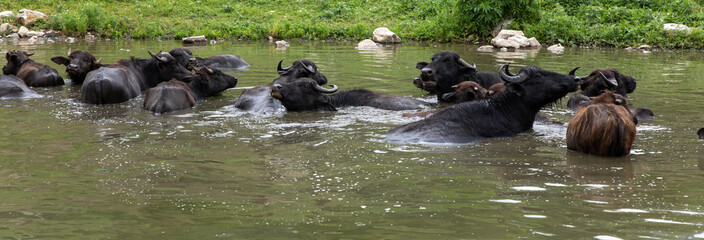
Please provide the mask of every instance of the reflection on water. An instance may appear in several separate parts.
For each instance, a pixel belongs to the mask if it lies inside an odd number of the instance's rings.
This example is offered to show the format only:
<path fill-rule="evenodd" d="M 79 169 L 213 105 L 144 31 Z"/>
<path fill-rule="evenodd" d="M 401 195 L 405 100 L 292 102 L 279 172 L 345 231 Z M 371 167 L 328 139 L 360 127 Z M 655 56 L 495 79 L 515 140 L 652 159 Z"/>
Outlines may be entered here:
<path fill-rule="evenodd" d="M 36 89 L 43 99 L 3 99 L 0 111 L 0 187 L 2 191 L 0 217 L 4 222 L 0 236 L 11 238 L 82 238 L 154 238 L 184 239 L 221 237 L 236 238 L 461 238 L 500 239 L 545 237 L 615 239 L 650 238 L 665 239 L 701 236 L 704 195 L 700 189 L 702 162 L 702 141 L 691 134 L 704 123 L 700 107 L 704 90 L 701 55 L 694 52 L 657 52 L 645 55 L 614 49 L 568 49 L 559 55 L 540 49 L 499 52 L 476 52 L 477 46 L 409 43 L 367 51 L 355 51 L 353 42 L 292 42 L 290 48 L 278 51 L 270 43 L 227 41 L 213 45 L 189 47 L 196 56 L 205 57 L 218 54 L 238 54 L 252 65 L 247 72 L 227 71 L 240 79 L 237 87 L 200 102 L 196 108 L 158 116 L 141 109 L 142 96 L 121 104 L 98 106 L 81 104 L 78 86 Z M 427 61 L 435 52 L 452 49 L 483 71 L 496 71 L 500 65 L 511 62 L 513 73 L 527 65 L 565 73 L 579 65 L 583 74 L 597 68 L 614 67 L 638 80 L 638 88 L 629 98 L 634 106 L 652 108 L 657 118 L 640 123 L 632 155 L 621 158 L 603 158 L 566 151 L 564 136 L 571 112 L 561 105 L 543 110 L 532 131 L 510 138 L 495 138 L 464 145 L 401 145 L 384 142 L 387 130 L 419 119 L 402 118 L 402 113 L 363 107 L 343 108 L 336 112 L 316 112 L 261 114 L 240 111 L 232 106 L 243 89 L 267 84 L 279 75 L 275 71 L 278 61 L 314 60 L 329 81 L 342 89 L 361 88 L 428 101 L 437 101 L 412 85 L 410 80 L 420 74 L 415 62 Z M 35 60 L 59 68 L 48 59 L 65 55 L 67 48 L 87 49 L 108 63 L 133 56 L 148 57 L 147 51 L 166 51 L 181 45 L 178 41 L 97 40 L 92 42 L 31 44 L 21 41 L 0 42 L 0 50 L 19 49 L 35 52 Z"/>

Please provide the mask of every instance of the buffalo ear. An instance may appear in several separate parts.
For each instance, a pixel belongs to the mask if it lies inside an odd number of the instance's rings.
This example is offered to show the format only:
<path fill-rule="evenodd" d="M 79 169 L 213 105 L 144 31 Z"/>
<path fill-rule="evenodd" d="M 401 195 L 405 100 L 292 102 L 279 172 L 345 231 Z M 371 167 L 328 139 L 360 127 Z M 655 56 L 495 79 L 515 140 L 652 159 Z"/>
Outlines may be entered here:
<path fill-rule="evenodd" d="M 428 63 L 426 62 L 418 62 L 416 66 L 417 69 L 422 69 L 428 65 Z"/>
<path fill-rule="evenodd" d="M 56 56 L 58 57 L 52 57 L 51 60 L 53 62 L 60 65 L 69 65 L 70 61 L 66 57 L 60 56 Z"/>

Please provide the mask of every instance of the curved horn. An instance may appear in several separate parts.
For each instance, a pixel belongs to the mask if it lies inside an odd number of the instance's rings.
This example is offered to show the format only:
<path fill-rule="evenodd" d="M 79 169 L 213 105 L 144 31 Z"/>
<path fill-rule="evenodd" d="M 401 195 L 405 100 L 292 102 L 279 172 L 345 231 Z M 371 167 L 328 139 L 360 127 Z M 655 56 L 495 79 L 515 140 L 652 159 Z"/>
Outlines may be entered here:
<path fill-rule="evenodd" d="M 569 74 L 569 75 L 574 76 L 576 72 L 576 70 L 577 70 L 581 67 L 576 67 L 570 71 Z"/>
<path fill-rule="evenodd" d="M 306 70 L 310 73 L 314 73 L 317 71 L 311 66 L 309 66 L 303 63 L 301 63 Z"/>
<path fill-rule="evenodd" d="M 503 72 L 507 75 L 512 77 L 517 75 L 514 74 L 509 71 L 510 63 L 508 63 L 507 62 L 506 67 Z"/>
<path fill-rule="evenodd" d="M 467 67 L 474 69 L 476 72 L 477 68 L 476 70 L 476 64 L 472 63 L 474 64 L 470 65 L 465 61 L 461 58 L 458 59 L 459 63 Z"/>
<path fill-rule="evenodd" d="M 600 70 L 599 72 L 601 75 L 607 82 L 608 83 L 612 86 L 614 87 L 618 87 L 618 83 L 615 78 L 607 78 Z"/>
<path fill-rule="evenodd" d="M 166 57 L 160 57 L 153 53 L 154 52 L 149 51 L 148 52 L 151 56 L 155 58 L 161 62 L 165 63 L 169 61 L 168 60 Z M 162 51 L 159 52 L 159 53 L 160 54 Z"/>
<path fill-rule="evenodd" d="M 315 87 L 315 88 L 318 92 L 325 93 L 333 93 L 337 91 L 338 89 L 338 87 L 337 86 L 332 84 L 329 86 L 333 87 L 330 89 L 326 89 L 316 84 Z"/>
<path fill-rule="evenodd" d="M 205 70 L 207 70 L 209 74 L 214 74 L 214 72 L 211 68 L 205 67 L 204 66 Z"/>
<path fill-rule="evenodd" d="M 283 61 L 284 60 L 280 60 L 280 62 L 278 64 L 277 68 L 277 72 L 281 75 L 285 74 L 291 67 L 283 68 L 282 69 L 281 65 Z"/>
<path fill-rule="evenodd" d="M 503 64 L 499 70 L 499 73 L 501 77 L 502 80 L 506 82 L 519 82 L 523 81 L 527 79 L 527 74 L 523 71 L 522 71 L 517 75 L 512 74 L 508 69 L 509 64 L 505 64 L 504 66 Z"/>
<path fill-rule="evenodd" d="M 102 57 L 96 61 L 95 64 L 101 64 L 101 62 L 103 58 Z"/>
<path fill-rule="evenodd" d="M 67 53 L 67 57 L 69 57 L 72 51 L 72 50 L 73 49 L 69 48 Z"/>

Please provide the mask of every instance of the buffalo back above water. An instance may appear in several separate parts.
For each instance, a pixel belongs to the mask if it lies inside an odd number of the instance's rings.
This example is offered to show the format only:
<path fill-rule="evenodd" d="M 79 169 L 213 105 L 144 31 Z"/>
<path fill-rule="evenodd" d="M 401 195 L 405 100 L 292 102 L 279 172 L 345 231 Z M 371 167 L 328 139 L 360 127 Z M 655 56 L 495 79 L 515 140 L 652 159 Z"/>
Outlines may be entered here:
<path fill-rule="evenodd" d="M 217 55 L 205 58 L 195 57 L 192 56 L 192 52 L 186 48 L 181 47 L 172 49 L 169 53 L 177 60 L 180 65 L 190 69 L 197 67 L 219 68 L 240 69 L 245 69 L 250 66 L 250 65 L 239 56 L 235 55 L 225 54 Z"/>
<path fill-rule="evenodd" d="M 73 84 L 82 84 L 84 81 L 88 72 L 92 71 L 101 67 L 102 58 L 96 60 L 95 56 L 91 53 L 83 50 L 73 50 L 69 49 L 67 53 L 67 57 L 61 56 L 52 57 L 51 60 L 55 63 L 62 65 L 65 65 L 67 74 L 71 79 Z"/>
<path fill-rule="evenodd" d="M 567 145 L 568 149 L 595 155 L 615 157 L 629 155 L 636 134 L 636 130 L 632 115 L 625 107 L 614 104 L 606 103 L 601 103 L 582 107 L 570 121 L 567 128 L 566 137 Z"/>
<path fill-rule="evenodd" d="M 56 70 L 44 64 L 36 62 L 28 57 L 34 54 L 19 50 L 10 50 L 5 55 L 7 63 L 3 68 L 3 74 L 8 75 L 15 75 L 26 83 L 29 87 L 43 87 L 64 85 L 64 80 L 60 76 Z"/>
<path fill-rule="evenodd" d="M 143 108 L 156 113 L 167 113 L 194 107 L 197 101 L 219 94 L 225 90 L 236 86 L 238 79 L 223 73 L 220 70 L 203 67 L 197 68 L 195 73 L 196 77 L 190 78 L 188 83 L 174 79 L 167 82 L 163 82 L 156 86 L 147 90 L 143 104 Z"/>
<path fill-rule="evenodd" d="M 20 79 L 15 76 L 9 75 L 0 75 L 0 98 L 26 98 L 39 97 L 41 96 L 34 91 L 28 88 L 26 84 Z"/>
<path fill-rule="evenodd" d="M 387 140 L 394 142 L 416 143 L 420 142 L 437 143 L 466 143 L 485 138 L 498 137 L 509 137 L 528 130 L 532 128 L 536 115 L 540 109 L 557 101 L 568 93 L 576 90 L 578 86 L 578 77 L 548 71 L 535 67 L 524 67 L 518 75 L 501 72 L 508 68 L 505 64 L 500 71 L 502 78 L 506 83 L 506 90 L 495 96 L 481 100 L 460 103 L 441 110 L 425 119 L 398 127 L 390 131 L 387 135 Z"/>

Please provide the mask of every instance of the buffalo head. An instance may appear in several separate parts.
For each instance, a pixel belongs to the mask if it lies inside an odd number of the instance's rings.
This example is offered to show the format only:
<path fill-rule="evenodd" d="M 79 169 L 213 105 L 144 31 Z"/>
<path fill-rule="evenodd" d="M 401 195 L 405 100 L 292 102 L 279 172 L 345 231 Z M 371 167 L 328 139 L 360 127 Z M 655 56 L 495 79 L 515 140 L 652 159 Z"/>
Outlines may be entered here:
<path fill-rule="evenodd" d="M 453 86 L 452 86 L 455 90 L 454 92 L 446 93 L 442 96 L 443 100 L 449 102 L 457 102 L 457 103 L 469 101 L 473 101 L 487 98 L 489 95 L 489 91 L 478 84 L 478 83 L 470 81 L 465 81 Z"/>
<path fill-rule="evenodd" d="M 339 88 L 333 84 L 331 89 L 324 88 L 318 85 L 318 82 L 310 78 L 303 78 L 293 82 L 283 83 L 274 83 L 271 88 L 271 96 L 276 99 L 278 99 L 289 111 L 310 111 L 319 110 L 336 111 L 336 109 L 325 94 L 335 93 Z"/>
<path fill-rule="evenodd" d="M 195 75 L 193 74 L 187 69 L 179 64 L 176 58 L 175 58 L 168 53 L 162 52 L 155 54 L 150 51 L 148 51 L 156 65 L 159 77 L 158 82 L 162 82 L 169 81 L 172 77 L 185 82 L 190 82 Z"/>
<path fill-rule="evenodd" d="M 69 49 L 67 53 L 67 57 L 61 56 L 57 56 L 50 59 L 55 63 L 66 66 L 66 71 L 74 84 L 82 84 L 88 72 L 92 71 L 101 67 L 102 58 L 96 60 L 93 54 L 89 52 L 81 50 L 73 50 Z"/>
<path fill-rule="evenodd" d="M 11 50 L 6 53 L 5 57 L 7 61 L 7 63 L 2 69 L 4 75 L 17 75 L 21 66 L 26 62 L 31 60 L 28 57 L 34 55 L 34 53 L 28 53 L 24 51 L 18 50 Z"/>
<path fill-rule="evenodd" d="M 278 64 L 277 69 L 278 74 L 279 73 L 280 77 L 274 80 L 274 83 L 282 83 L 294 81 L 300 78 L 311 78 L 320 85 L 323 85 L 327 83 L 327 78 L 323 74 L 319 72 L 317 66 L 312 61 L 308 60 L 298 60 L 293 62 L 291 66 L 282 69 L 282 65 L 283 59 Z"/>
<path fill-rule="evenodd" d="M 625 96 L 629 93 L 632 93 L 636 87 L 636 83 L 633 77 L 621 74 L 615 69 L 610 68 L 606 69 L 598 69 L 594 71 L 589 75 L 582 78 L 580 85 L 583 94 L 590 97 L 599 95 L 604 90 L 611 90 L 618 94 Z"/>
<path fill-rule="evenodd" d="M 199 95 L 204 97 L 216 95 L 229 88 L 235 87 L 238 82 L 237 78 L 223 73 L 217 69 L 213 69 L 206 67 L 195 68 L 196 79 L 198 79 L 198 83 Z"/>
<path fill-rule="evenodd" d="M 541 69 L 537 67 L 525 67 L 517 74 L 511 73 L 508 68 L 509 64 L 505 64 L 499 68 L 499 73 L 506 86 L 506 91 L 510 90 L 518 95 L 525 101 L 540 107 L 551 104 L 564 97 L 567 93 L 577 91 L 578 83 L 582 78 L 572 75 L 576 69 L 571 71 L 569 75 L 562 74 Z"/>
<path fill-rule="evenodd" d="M 431 62 L 418 62 L 416 68 L 421 70 L 421 74 L 416 78 L 414 80 L 414 85 L 431 93 L 442 95 L 442 94 L 452 92 L 454 91 L 453 86 L 463 81 L 474 80 L 475 76 L 477 72 L 476 65 L 467 63 L 457 53 L 450 51 L 443 51 L 438 53 L 437 53 L 431 57 Z"/>
<path fill-rule="evenodd" d="M 190 70 L 194 70 L 197 64 L 197 59 L 192 56 L 192 52 L 189 49 L 180 47 L 179 48 L 175 48 L 170 51 L 169 52 L 170 55 L 175 58 L 179 65 L 180 65 Z"/>

